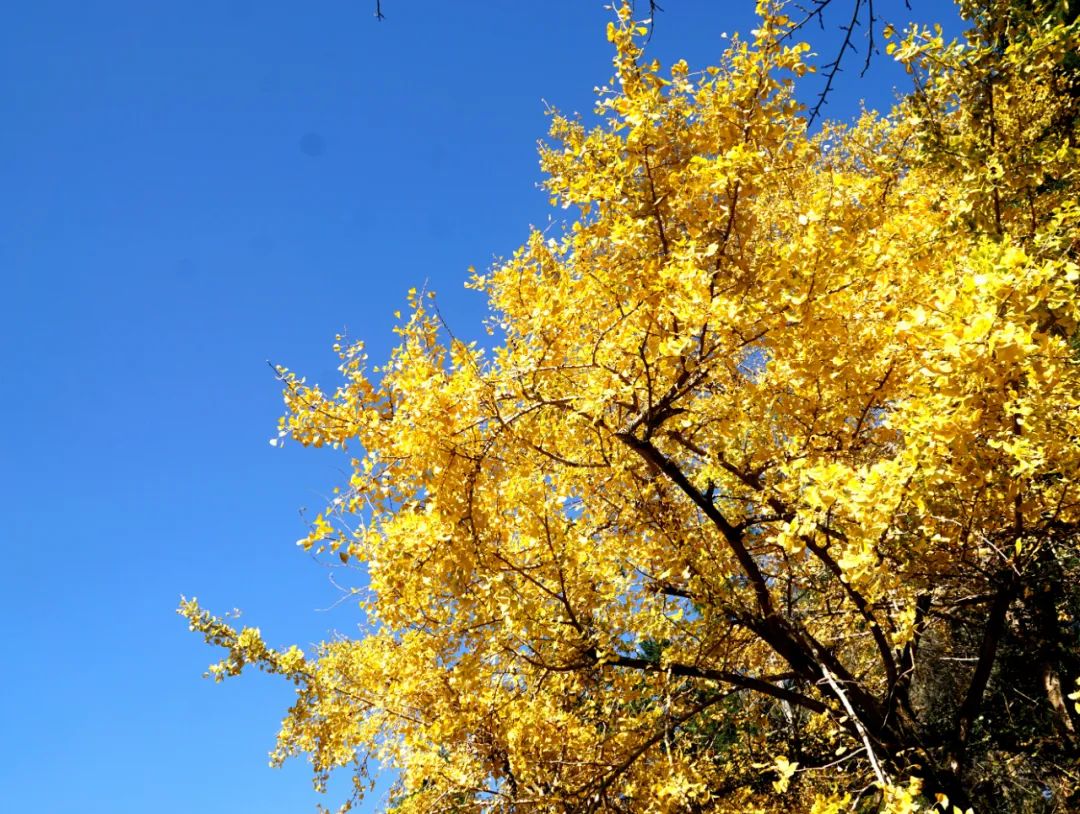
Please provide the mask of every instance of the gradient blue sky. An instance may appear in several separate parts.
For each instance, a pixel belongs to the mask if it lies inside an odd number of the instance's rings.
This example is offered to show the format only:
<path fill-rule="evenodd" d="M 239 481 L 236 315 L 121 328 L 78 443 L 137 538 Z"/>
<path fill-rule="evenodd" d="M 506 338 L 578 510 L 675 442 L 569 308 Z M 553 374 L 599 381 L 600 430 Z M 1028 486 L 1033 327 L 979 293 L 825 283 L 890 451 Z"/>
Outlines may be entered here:
<path fill-rule="evenodd" d="M 303 762 L 272 773 L 266 759 L 291 688 L 258 674 L 217 686 L 200 678 L 212 654 L 173 613 L 182 592 L 221 612 L 236 606 L 275 643 L 308 643 L 355 630 L 355 610 L 338 599 L 329 571 L 293 546 L 305 529 L 298 510 L 320 507 L 345 462 L 331 452 L 269 447 L 281 401 L 267 358 L 332 385 L 336 360 L 329 348 L 338 330 L 367 339 L 374 361 L 387 355 L 393 316 L 409 287 L 429 285 L 459 335 L 481 337 L 482 300 L 462 289 L 467 266 L 487 267 L 549 218 L 534 149 L 545 130 L 544 103 L 585 112 L 611 71 L 603 0 L 492 3 L 385 0 L 386 22 L 373 20 L 374 0 L 192 0 L 188 2 L 35 0 L 8 5 L 0 31 L 0 270 L 3 282 L 0 489 L 9 505 L 0 517 L 3 733 L 0 743 L 0 806 L 6 811 L 135 813 L 310 812 L 316 803 Z M 723 48 L 722 33 L 753 28 L 752 1 L 666 0 L 649 54 L 703 67 Z M 905 77 L 882 56 L 861 82 L 852 61 L 827 111 L 839 119 L 857 112 L 859 97 L 886 106 Z M 947 12 L 944 0 L 913 0 L 916 16 Z M 907 19 L 901 2 L 878 1 L 883 18 Z M 831 31 L 809 33 L 828 52 Z M 811 79 L 802 93 L 810 101 L 820 85 Z"/>

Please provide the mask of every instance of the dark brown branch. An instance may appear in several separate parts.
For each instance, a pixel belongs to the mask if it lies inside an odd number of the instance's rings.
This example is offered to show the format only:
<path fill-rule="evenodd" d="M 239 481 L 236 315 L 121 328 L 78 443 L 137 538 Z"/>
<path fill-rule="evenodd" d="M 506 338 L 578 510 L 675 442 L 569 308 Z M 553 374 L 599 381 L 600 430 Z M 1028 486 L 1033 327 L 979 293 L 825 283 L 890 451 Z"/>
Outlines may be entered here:
<path fill-rule="evenodd" d="M 923 593 L 917 596 L 915 604 L 915 614 L 912 639 L 905 645 L 901 654 L 899 666 L 900 673 L 893 693 L 901 705 L 907 706 L 910 688 L 913 680 L 918 656 L 918 650 L 925 627 L 927 616 L 931 614 L 933 595 L 929 593 Z"/>
<path fill-rule="evenodd" d="M 666 596 L 686 599 L 691 601 L 695 601 L 695 596 L 689 591 L 665 584 L 657 584 L 649 588 L 650 591 Z"/>
<path fill-rule="evenodd" d="M 736 178 L 734 185 L 730 187 L 728 214 L 723 232 L 718 247 L 713 272 L 710 279 L 709 296 L 711 300 L 715 294 L 716 286 L 726 255 L 727 249 L 734 227 L 741 186 L 740 180 Z"/>
<path fill-rule="evenodd" d="M 1006 616 L 1015 594 L 1015 583 L 1012 572 L 1007 571 L 1002 574 L 1003 584 L 999 589 L 989 610 L 976 666 L 963 702 L 957 716 L 957 722 L 953 740 L 953 757 L 959 770 L 963 767 L 966 747 L 973 724 L 980 712 L 983 696 L 991 675 L 999 643 L 1005 631 Z"/>
<path fill-rule="evenodd" d="M 652 214 L 657 225 L 663 255 L 667 256 L 669 253 L 669 246 L 662 215 L 659 208 L 660 201 L 657 197 L 654 181 L 648 159 L 648 146 L 645 146 L 642 160 L 649 186 L 650 194 L 650 205 Z"/>
<path fill-rule="evenodd" d="M 601 780 L 594 795 L 603 795 L 613 782 L 654 746 L 662 740 L 668 737 L 675 730 L 712 706 L 728 697 L 731 693 L 724 693 L 711 697 L 691 708 L 673 719 L 667 720 L 656 732 L 628 754 L 626 758 Z M 575 792 L 575 796 L 581 796 L 588 791 L 590 783 Z"/>
<path fill-rule="evenodd" d="M 616 666 L 648 672 L 667 673 L 674 676 L 710 680 L 724 683 L 742 689 L 749 690 L 800 706 L 817 713 L 825 713 L 830 709 L 822 702 L 786 688 L 771 683 L 763 678 L 758 678 L 728 671 L 678 664 L 661 665 L 660 663 L 641 658 L 620 656 L 608 659 L 606 663 Z"/>
<path fill-rule="evenodd" d="M 843 577 L 842 569 L 828 551 L 827 547 L 818 543 L 811 535 L 803 535 L 801 538 L 811 552 L 821 561 L 837 580 L 862 617 L 867 622 L 876 645 L 891 689 L 897 681 L 897 669 L 895 660 L 884 634 L 866 599 Z M 764 488 L 759 476 L 753 473 L 748 473 L 721 459 L 721 466 L 755 491 L 762 492 Z M 790 509 L 777 499 L 769 498 L 769 504 L 777 514 L 777 519 L 790 519 L 793 515 Z M 820 526 L 822 533 L 842 540 L 846 539 L 845 534 Z M 879 387 L 884 384 L 884 378 Z"/>
<path fill-rule="evenodd" d="M 826 82 L 809 114 L 807 126 L 811 126 L 818 117 L 827 99 L 837 75 L 842 70 L 841 64 L 847 50 L 856 50 L 852 41 L 856 27 L 860 25 L 864 5 L 868 12 L 869 42 L 865 61 L 860 75 L 864 75 L 868 69 L 874 48 L 873 26 L 876 19 L 872 0 L 852 0 L 853 9 L 851 18 L 848 24 L 841 26 L 844 36 L 835 59 L 823 66 L 826 77 Z M 831 4 L 832 0 L 813 0 L 814 7 L 803 20 L 793 26 L 789 35 L 800 29 L 816 18 L 820 26 L 824 27 L 824 10 Z"/>
<path fill-rule="evenodd" d="M 679 467 L 650 442 L 638 438 L 630 432 L 619 432 L 616 437 L 636 452 L 646 461 L 660 470 L 688 496 L 723 535 L 752 586 L 761 612 L 767 618 L 774 616 L 775 611 L 766 582 L 757 564 L 744 543 L 740 532 L 699 489 L 693 485 Z"/>
<path fill-rule="evenodd" d="M 777 613 L 764 576 L 744 542 L 742 532 L 732 525 L 706 496 L 692 484 L 675 462 L 668 458 L 649 441 L 640 439 L 626 431 L 615 436 L 662 472 L 692 500 L 722 533 L 753 589 L 761 616 L 757 618 L 744 618 L 739 622 L 759 636 L 798 673 L 809 680 L 817 680 L 820 665 L 824 664 L 844 683 L 849 685 L 848 692 L 856 701 L 865 722 L 879 732 L 884 722 L 879 704 L 854 678 L 830 651 L 805 630 L 796 628 Z"/>
<path fill-rule="evenodd" d="M 866 419 L 877 400 L 879 394 L 884 387 L 895 368 L 896 364 L 895 359 L 889 366 L 881 379 L 871 392 L 869 399 L 861 412 L 854 429 L 852 433 L 852 446 L 858 445 L 858 438 Z"/>

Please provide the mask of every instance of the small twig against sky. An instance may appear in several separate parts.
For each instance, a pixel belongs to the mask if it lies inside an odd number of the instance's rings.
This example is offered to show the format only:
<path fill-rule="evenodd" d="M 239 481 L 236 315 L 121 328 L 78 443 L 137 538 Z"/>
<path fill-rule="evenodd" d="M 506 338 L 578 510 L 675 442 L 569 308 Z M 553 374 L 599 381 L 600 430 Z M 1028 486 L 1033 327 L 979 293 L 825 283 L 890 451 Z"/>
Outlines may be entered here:
<path fill-rule="evenodd" d="M 860 25 L 860 17 L 865 4 L 869 4 L 869 25 L 871 42 L 868 48 L 863 74 L 869 65 L 869 60 L 873 51 L 872 32 L 874 19 L 872 0 L 854 0 L 851 19 L 842 29 L 844 36 L 835 59 L 822 66 L 825 73 L 825 84 L 809 114 L 808 125 L 812 125 L 819 115 L 826 102 L 836 77 L 842 70 L 841 66 L 844 55 L 849 50 L 856 50 L 852 40 L 856 26 Z M 819 24 L 823 27 L 823 9 L 830 4 L 832 0 L 815 0 L 816 7 L 807 20 L 817 17 Z"/>
<path fill-rule="evenodd" d="M 651 40 L 655 24 L 655 20 L 657 12 L 662 12 L 665 10 L 654 0 L 649 0 L 649 30 L 646 42 Z M 381 0 L 375 0 L 375 8 L 374 15 L 377 21 L 382 21 L 387 18 L 381 8 Z"/>
<path fill-rule="evenodd" d="M 839 27 L 844 36 L 835 58 L 822 66 L 825 77 L 825 84 L 810 111 L 807 122 L 809 127 L 819 117 L 838 74 L 842 71 L 842 61 L 848 51 L 857 51 L 854 41 L 855 29 L 865 24 L 867 32 L 867 45 L 862 67 L 859 76 L 864 76 L 869 69 L 872 57 L 877 51 L 874 29 L 878 19 L 873 0 L 852 0 L 852 14 L 848 23 Z M 815 20 L 821 30 L 825 30 L 825 20 L 824 13 L 834 0 L 810 0 L 810 6 L 798 4 L 794 5 L 806 15 L 792 27 L 789 37 Z M 910 10 L 910 0 L 905 0 L 905 6 Z"/>
<path fill-rule="evenodd" d="M 649 30 L 646 40 L 646 44 L 651 40 L 655 27 L 656 14 L 665 10 L 654 0 L 649 0 L 649 21 L 648 26 Z"/>

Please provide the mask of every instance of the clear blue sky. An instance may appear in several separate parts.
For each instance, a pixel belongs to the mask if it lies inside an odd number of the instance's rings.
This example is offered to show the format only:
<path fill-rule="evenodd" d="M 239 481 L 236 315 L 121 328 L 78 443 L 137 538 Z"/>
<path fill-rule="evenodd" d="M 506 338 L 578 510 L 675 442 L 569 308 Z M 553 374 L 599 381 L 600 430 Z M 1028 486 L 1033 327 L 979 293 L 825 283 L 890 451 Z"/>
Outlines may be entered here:
<path fill-rule="evenodd" d="M 199 677 L 214 656 L 173 613 L 182 592 L 221 612 L 236 607 L 275 644 L 308 644 L 355 627 L 354 609 L 340 604 L 327 570 L 293 546 L 305 530 L 298 509 L 320 507 L 345 462 L 331 452 L 269 447 L 281 401 L 267 358 L 332 385 L 336 360 L 329 348 L 338 330 L 367 339 L 375 361 L 386 355 L 393 313 L 410 287 L 429 284 L 459 335 L 479 337 L 483 301 L 462 289 L 466 268 L 511 252 L 548 214 L 534 148 L 545 131 L 544 100 L 564 110 L 590 111 L 593 88 L 611 76 L 603 0 L 524 2 L 384 1 L 385 23 L 372 19 L 374 0 L 195 0 L 185 2 L 34 0 L 8 5 L 0 32 L 0 277 L 3 281 L 0 487 L 8 505 L 0 518 L 0 662 L 5 704 L 0 742 L 0 806 L 6 811 L 135 813 L 310 812 L 315 802 L 302 761 L 278 773 L 265 768 L 279 718 L 290 701 L 291 689 L 259 674 L 217 686 Z M 723 48 L 722 32 L 752 29 L 752 0 L 665 0 L 649 54 L 703 67 Z M 861 82 L 852 61 L 827 111 L 838 119 L 854 114 L 860 97 L 885 106 L 905 79 L 883 56 Z M 941 0 L 913 0 L 916 16 L 947 10 Z M 878 1 L 885 18 L 903 19 L 902 3 Z M 810 33 L 825 52 L 830 34 Z"/>

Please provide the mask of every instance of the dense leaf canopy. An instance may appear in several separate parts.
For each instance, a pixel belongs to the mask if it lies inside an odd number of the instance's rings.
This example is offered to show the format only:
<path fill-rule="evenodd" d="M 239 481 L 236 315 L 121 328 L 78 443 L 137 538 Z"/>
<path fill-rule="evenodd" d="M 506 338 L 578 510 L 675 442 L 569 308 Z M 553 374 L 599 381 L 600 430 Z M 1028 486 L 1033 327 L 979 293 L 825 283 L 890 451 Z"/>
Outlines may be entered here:
<path fill-rule="evenodd" d="M 1063 811 L 1079 805 L 1077 711 L 1069 697 L 1080 678 L 1080 371 L 1073 342 L 1078 326 L 1078 34 L 1074 15 L 1052 3 L 967 2 L 971 33 L 959 44 L 923 28 L 890 37 L 889 52 L 908 66 L 916 88 L 892 113 L 809 132 L 792 85 L 808 68 L 781 8 L 762 2 L 760 27 L 704 72 L 644 60 L 641 29 L 625 6 L 610 27 L 617 77 L 600 95 L 598 127 L 555 114 L 541 158 L 552 200 L 568 216 L 564 230 L 533 233 L 510 260 L 470 281 L 490 299 L 493 348 L 457 342 L 427 294 L 414 294 L 391 359 L 369 372 L 362 344 L 339 345 L 343 384 L 328 393 L 286 370 L 283 439 L 353 450 L 352 477 L 314 524 L 305 545 L 366 569 L 368 586 L 358 593 L 367 635 L 327 642 L 314 652 L 270 650 L 256 628 L 236 630 L 189 601 L 182 609 L 194 628 L 229 652 L 211 671 L 220 678 L 253 664 L 294 681 L 298 698 L 283 723 L 275 759 L 308 752 L 320 783 L 333 768 L 353 766 L 359 797 L 371 758 L 398 771 L 394 811 L 910 811 L 936 804 L 987 811 Z"/>

